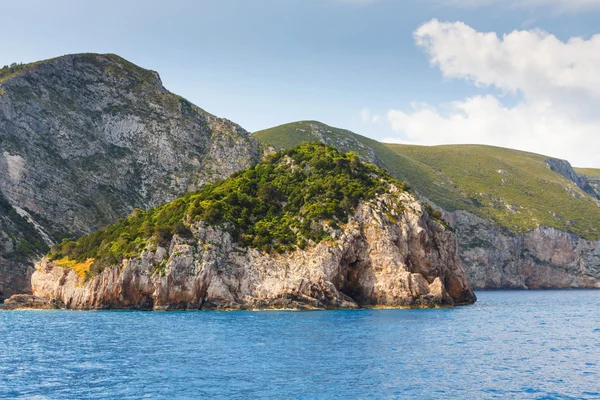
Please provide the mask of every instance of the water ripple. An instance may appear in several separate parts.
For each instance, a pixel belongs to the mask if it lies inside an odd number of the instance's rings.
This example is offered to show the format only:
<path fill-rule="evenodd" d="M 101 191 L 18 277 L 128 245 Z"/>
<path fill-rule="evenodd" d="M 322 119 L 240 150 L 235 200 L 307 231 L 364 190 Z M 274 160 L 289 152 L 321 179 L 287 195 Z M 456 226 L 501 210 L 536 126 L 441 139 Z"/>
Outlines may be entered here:
<path fill-rule="evenodd" d="M 401 398 L 405 399 L 450 398 L 600 399 L 599 367 L 600 291 L 544 291 L 540 292 L 478 292 L 479 301 L 475 306 L 436 310 L 372 310 L 309 312 L 186 312 L 160 313 L 136 312 L 78 312 L 56 311 L 0 312 L 0 399 L 190 398 L 257 399 Z"/>

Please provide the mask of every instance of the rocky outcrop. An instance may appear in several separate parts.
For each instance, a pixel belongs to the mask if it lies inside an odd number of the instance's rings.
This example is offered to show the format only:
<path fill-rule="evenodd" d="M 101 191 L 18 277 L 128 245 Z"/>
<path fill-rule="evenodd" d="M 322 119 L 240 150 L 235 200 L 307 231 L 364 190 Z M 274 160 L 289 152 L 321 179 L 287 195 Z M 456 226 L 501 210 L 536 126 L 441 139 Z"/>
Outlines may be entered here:
<path fill-rule="evenodd" d="M 27 66 L 17 74 L 0 80 L 0 191 L 14 209 L 27 214 L 40 234 L 47 234 L 53 242 L 65 236 L 77 236 L 91 232 L 129 214 L 136 207 L 145 209 L 169 201 L 182 194 L 256 163 L 259 157 L 259 146 L 249 133 L 236 124 L 203 111 L 186 100 L 167 91 L 156 72 L 140 68 L 115 55 L 81 54 L 61 57 Z M 16 260 L 14 252 L 4 252 L 0 250 L 0 267 L 3 271 L 0 283 L 0 292 L 28 291 L 21 281 L 28 281 L 29 261 Z M 2 232 L 13 241 L 16 249 L 22 241 L 20 227 Z M 28 252 L 27 259 L 46 253 L 47 247 L 43 245 Z M 0 219 L 8 215 L 0 213 Z"/>
<path fill-rule="evenodd" d="M 22 293 L 31 293 L 31 276 L 34 271 L 33 262 L 18 260 L 9 260 L 4 258 L 0 258 L 0 302 L 15 294 Z"/>
<path fill-rule="evenodd" d="M 16 211 L 0 191 L 0 302 L 16 293 L 31 292 L 31 285 L 30 278 L 34 269 L 35 255 L 41 258 L 42 254 L 36 254 L 36 249 L 46 246 L 45 238 L 27 218 L 28 214 L 25 210 Z M 22 217 L 19 212 L 23 213 Z"/>
<path fill-rule="evenodd" d="M 4 306 L 0 308 L 0 310 L 10 310 L 31 309 L 48 310 L 64 308 L 64 305 L 58 302 L 54 301 L 49 301 L 45 299 L 35 296 L 26 294 L 19 294 L 13 296 L 4 303 Z"/>
<path fill-rule="evenodd" d="M 517 235 L 509 233 L 474 215 L 465 211 L 458 211 L 451 213 L 444 213 L 444 217 L 456 231 L 460 245 L 460 257 L 474 289 L 541 289 L 582 288 L 600 288 L 600 241 L 589 241 L 572 234 L 551 228 L 541 227 L 529 232 Z"/>
<path fill-rule="evenodd" d="M 584 176 L 580 175 L 576 172 L 568 161 L 554 158 L 547 158 L 545 161 L 550 169 L 575 183 L 578 187 L 596 199 L 600 201 L 600 179 L 593 177 Z"/>
<path fill-rule="evenodd" d="M 360 205 L 348 223 L 333 232 L 333 239 L 304 249 L 281 254 L 260 252 L 256 249 L 241 247 L 233 241 L 229 233 L 200 223 L 192 226 L 193 240 L 174 236 L 168 249 L 160 247 L 153 251 L 145 251 L 137 258 L 124 260 L 122 265 L 110 268 L 85 283 L 73 270 L 62 268 L 46 258 L 39 262 L 32 279 L 34 295 L 73 309 L 121 308 L 162 310 L 167 309 L 348 308 L 375 306 L 404 307 L 433 307 L 473 303 L 475 298 L 459 260 L 455 235 L 439 223 L 432 220 L 411 195 L 396 191 Z"/>
<path fill-rule="evenodd" d="M 598 200 L 600 200 L 600 178 L 592 176 L 579 175 L 580 182 L 586 192 L 594 197 Z"/>

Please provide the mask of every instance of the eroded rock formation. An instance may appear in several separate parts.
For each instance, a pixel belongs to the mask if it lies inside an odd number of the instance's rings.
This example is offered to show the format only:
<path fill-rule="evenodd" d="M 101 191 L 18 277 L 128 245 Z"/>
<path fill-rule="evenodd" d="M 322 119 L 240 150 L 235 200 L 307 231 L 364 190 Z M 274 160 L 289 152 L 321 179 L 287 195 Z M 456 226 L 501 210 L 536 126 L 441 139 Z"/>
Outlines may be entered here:
<path fill-rule="evenodd" d="M 475 289 L 550 289 L 573 288 L 600 288 L 600 241 L 591 241 L 553 228 L 541 227 L 527 233 L 514 235 L 466 211 L 457 211 L 452 213 L 444 213 L 444 217 L 456 230 L 460 246 L 460 256 L 471 283 Z"/>
<path fill-rule="evenodd" d="M 361 204 L 349 221 L 329 240 L 307 248 L 282 254 L 268 253 L 238 246 L 227 232 L 198 223 L 192 226 L 193 239 L 174 237 L 168 249 L 159 247 L 154 251 L 145 251 L 137 258 L 124 260 L 122 266 L 116 266 L 85 282 L 73 270 L 65 269 L 45 258 L 38 264 L 32 279 L 33 293 L 38 296 L 71 309 L 123 308 L 142 309 L 237 309 L 270 308 L 351 308 L 367 306 L 412 307 L 448 306 L 473 303 L 475 299 L 458 256 L 456 237 L 451 231 L 429 217 L 412 195 L 395 191 Z"/>

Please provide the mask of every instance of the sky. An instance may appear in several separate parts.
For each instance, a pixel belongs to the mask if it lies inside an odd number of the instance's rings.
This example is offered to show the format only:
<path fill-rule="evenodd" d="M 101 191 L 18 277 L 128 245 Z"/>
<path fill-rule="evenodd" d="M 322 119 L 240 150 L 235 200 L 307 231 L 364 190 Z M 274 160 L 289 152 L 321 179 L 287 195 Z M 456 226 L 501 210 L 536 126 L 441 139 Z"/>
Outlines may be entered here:
<path fill-rule="evenodd" d="M 117 54 L 145 68 L 158 71 L 165 87 L 213 114 L 232 120 L 251 132 L 298 120 L 316 120 L 382 141 L 426 145 L 476 143 L 520 149 L 569 160 L 575 166 L 600 168 L 600 0 L 181 0 L 159 1 L 0 0 L 2 36 L 0 43 L 0 65 L 41 60 L 65 54 L 88 52 Z"/>

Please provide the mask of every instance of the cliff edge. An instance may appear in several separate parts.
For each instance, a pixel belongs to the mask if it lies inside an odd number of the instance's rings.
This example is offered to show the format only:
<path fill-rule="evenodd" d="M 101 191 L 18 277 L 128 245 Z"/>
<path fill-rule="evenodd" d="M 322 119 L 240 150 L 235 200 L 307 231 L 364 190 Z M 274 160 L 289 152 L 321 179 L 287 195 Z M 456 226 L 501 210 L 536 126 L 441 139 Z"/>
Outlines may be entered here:
<path fill-rule="evenodd" d="M 34 295 L 70 309 L 126 308 L 131 309 L 215 309 L 403 307 L 438 307 L 472 303 L 476 300 L 461 264 L 455 235 L 436 214 L 424 206 L 383 170 L 360 162 L 354 153 L 343 154 L 323 144 L 306 144 L 297 148 L 275 154 L 266 161 L 219 183 L 147 212 L 140 212 L 100 232 L 54 248 L 50 255 L 38 263 L 31 282 Z"/>

